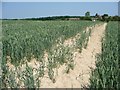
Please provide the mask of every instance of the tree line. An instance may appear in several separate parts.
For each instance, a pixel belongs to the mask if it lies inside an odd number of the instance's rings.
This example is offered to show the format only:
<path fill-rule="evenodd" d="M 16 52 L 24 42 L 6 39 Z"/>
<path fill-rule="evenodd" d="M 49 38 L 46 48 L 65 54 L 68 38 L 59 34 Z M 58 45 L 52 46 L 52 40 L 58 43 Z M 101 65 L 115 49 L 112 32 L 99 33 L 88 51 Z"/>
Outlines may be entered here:
<path fill-rule="evenodd" d="M 14 20 L 39 20 L 43 21 L 50 20 L 70 20 L 70 18 L 74 18 L 72 19 L 73 21 L 75 17 L 75 19 L 78 18 L 77 20 L 87 20 L 91 21 L 94 20 L 105 21 L 109 22 L 107 21 L 120 21 L 120 16 L 116 15 L 117 16 L 110 16 L 107 14 L 99 15 L 97 12 L 94 16 L 90 16 L 90 12 L 88 10 L 85 14 L 85 16 L 53 16 L 49 17 L 51 16 L 47 17 L 43 17 L 35 18 L 31 18 L 17 19 L 11 19 Z M 5 19 L 3 20 L 7 20 L 9 19 Z"/>

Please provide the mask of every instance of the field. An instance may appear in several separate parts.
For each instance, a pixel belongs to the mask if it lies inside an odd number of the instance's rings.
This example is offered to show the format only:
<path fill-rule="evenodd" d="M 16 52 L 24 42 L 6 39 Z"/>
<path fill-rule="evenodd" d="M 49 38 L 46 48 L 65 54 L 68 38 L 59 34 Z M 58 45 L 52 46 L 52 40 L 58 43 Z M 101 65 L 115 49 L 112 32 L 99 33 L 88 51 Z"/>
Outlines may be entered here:
<path fill-rule="evenodd" d="M 93 22 L 92 24 L 89 22 L 77 22 L 75 23 L 71 21 L 72 22 L 68 22 L 60 21 L 62 22 L 57 21 L 53 22 L 55 21 L 40 22 L 34 21 L 4 21 L 3 24 L 3 53 L 5 57 L 8 56 L 10 56 L 12 60 L 11 63 L 17 64 L 17 63 L 19 64 L 21 59 L 22 60 L 25 57 L 29 59 L 34 55 L 34 57 L 38 59 L 40 56 L 40 59 L 42 55 L 45 50 L 48 51 L 52 46 L 53 45 L 59 41 L 56 39 L 61 39 L 62 42 L 66 39 L 71 37 L 75 35 L 75 34 L 79 32 L 79 33 L 83 31 L 81 30 L 87 26 L 94 24 Z"/>
<path fill-rule="evenodd" d="M 89 87 L 94 88 L 92 87 L 97 88 L 114 88 L 116 90 L 120 88 L 120 83 L 119 79 L 120 81 L 119 75 L 120 77 L 120 63 L 118 57 L 119 59 L 118 44 L 118 31 L 119 33 L 118 29 L 119 31 L 118 26 L 118 22 L 109 22 L 106 28 L 105 36 L 104 37 L 102 41 L 102 53 L 98 55 L 97 60 L 97 62 L 96 67 L 97 67 L 92 74 L 91 82 L 91 86 Z"/>
<path fill-rule="evenodd" d="M 73 79 L 73 82 L 78 83 L 72 85 L 78 87 L 85 86 L 93 88 L 91 87 L 104 87 L 102 88 L 109 87 L 113 87 L 111 88 L 117 87 L 115 88 L 120 87 L 118 79 L 119 73 L 116 71 L 119 71 L 118 56 L 118 48 L 117 37 L 118 31 L 117 22 L 112 22 L 108 23 L 108 26 L 106 23 L 95 21 L 97 22 L 87 21 L 40 21 L 18 20 L 4 20 L 2 23 L 2 32 L 3 36 L 2 41 L 3 46 L 2 67 L 3 72 L 2 75 L 2 87 L 12 87 L 16 88 L 21 87 L 27 87 L 31 88 L 36 87 L 62 87 L 62 85 L 63 84 L 58 83 L 64 79 L 60 79 L 63 77 L 65 78 L 64 80 L 68 80 L 71 79 L 67 77 L 67 74 L 68 76 L 77 78 L 78 73 L 76 74 L 74 73 L 78 72 L 82 72 L 87 73 L 91 71 L 92 70 L 87 67 L 91 67 L 94 68 L 92 73 L 92 77 L 90 79 L 90 84 L 89 82 L 79 82 Z M 83 75 L 83 78 L 79 77 L 79 79 L 83 79 L 84 80 L 89 81 L 89 79 L 90 73 L 86 76 Z M 89 63 L 85 66 L 81 68 L 81 64 L 85 64 L 85 63 Z M 66 87 L 71 87 L 71 84 L 70 86 L 66 84 L 65 88 Z M 111 83 L 107 83 L 108 79 L 109 79 Z M 96 69 L 95 67 L 95 61 L 97 62 L 96 65 Z M 107 72 L 108 76 L 104 76 Z M 93 62 L 94 63 L 92 66 L 91 62 Z M 62 73 L 63 70 L 65 74 Z M 105 33 L 105 36 L 102 34 Z M 83 63 L 82 62 L 83 60 L 85 62 Z M 106 30 L 104 30 L 105 28 L 106 26 Z M 88 78 L 84 78 L 87 77 L 88 75 Z M 101 41 L 102 38 L 102 43 Z"/>

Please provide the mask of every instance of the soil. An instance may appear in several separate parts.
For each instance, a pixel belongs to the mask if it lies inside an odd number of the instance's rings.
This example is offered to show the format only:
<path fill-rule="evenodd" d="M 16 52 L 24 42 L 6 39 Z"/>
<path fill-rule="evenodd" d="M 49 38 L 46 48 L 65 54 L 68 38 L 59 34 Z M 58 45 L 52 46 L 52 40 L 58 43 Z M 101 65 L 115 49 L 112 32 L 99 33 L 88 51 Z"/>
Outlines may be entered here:
<path fill-rule="evenodd" d="M 104 35 L 105 30 L 107 23 L 103 23 L 105 24 L 101 24 L 94 26 L 96 27 L 87 27 L 86 30 L 87 32 L 90 28 L 92 30 L 91 35 L 89 38 L 88 44 L 86 49 L 83 48 L 81 53 L 76 49 L 77 50 L 73 50 L 73 59 L 75 63 L 74 69 L 69 71 L 68 75 L 65 71 L 66 67 L 67 66 L 63 65 L 58 68 L 57 68 L 54 70 L 56 75 L 55 76 L 54 83 L 53 81 L 49 79 L 47 68 L 46 69 L 44 77 L 41 80 L 41 82 L 40 87 L 43 88 L 81 88 L 89 85 L 89 80 L 91 73 L 91 71 L 95 69 L 96 55 L 99 53 L 101 53 L 101 40 Z M 63 42 L 64 46 L 74 47 L 75 43 L 75 39 L 80 37 L 80 34 L 77 34 L 73 39 L 73 37 L 68 39 Z M 28 65 L 32 67 L 33 68 L 38 68 L 40 63 L 34 59 L 29 62 L 28 61 Z M 45 52 L 44 59 L 46 62 L 47 65 L 48 54 L 49 53 Z M 9 62 L 7 62 L 7 67 L 8 65 L 10 69 L 14 69 L 14 66 Z M 24 66 L 26 65 L 22 65 L 22 68 L 26 67 Z"/>
<path fill-rule="evenodd" d="M 96 25 L 96 26 L 92 28 L 91 36 L 89 38 L 88 44 L 86 49 L 82 49 L 82 52 L 81 53 L 77 52 L 79 51 L 77 50 L 73 52 L 74 56 L 73 58 L 75 63 L 75 65 L 74 69 L 69 72 L 71 73 L 65 73 L 65 65 L 62 66 L 58 68 L 56 77 L 55 78 L 56 83 L 55 81 L 53 84 L 52 80 L 49 79 L 48 75 L 46 75 L 42 78 L 41 83 L 41 88 L 81 88 L 89 85 L 90 81 L 89 83 L 90 74 L 91 76 L 91 71 L 95 69 L 96 54 L 101 53 L 101 40 L 104 35 L 105 30 L 107 23 L 103 23 L 105 24 Z M 70 45 L 74 44 L 74 38 L 66 40 L 65 41 L 65 46 L 67 45 L 71 46 Z"/>

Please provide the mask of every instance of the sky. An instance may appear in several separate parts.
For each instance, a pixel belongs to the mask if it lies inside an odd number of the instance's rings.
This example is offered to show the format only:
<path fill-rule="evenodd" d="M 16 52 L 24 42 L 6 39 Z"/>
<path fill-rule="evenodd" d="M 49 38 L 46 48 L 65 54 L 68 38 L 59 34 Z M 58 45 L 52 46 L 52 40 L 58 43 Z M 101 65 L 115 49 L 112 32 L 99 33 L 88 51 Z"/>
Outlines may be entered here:
<path fill-rule="evenodd" d="M 17 18 L 34 18 L 38 17 L 55 16 L 59 16 L 63 15 L 62 16 L 66 15 L 73 16 L 82 16 L 86 13 L 85 12 L 89 11 L 91 15 L 95 15 L 97 13 L 101 15 L 106 14 L 108 14 L 112 16 L 117 15 L 118 15 L 118 2 L 3 2 L 2 5 L 2 18 L 8 18 L 6 19 Z"/>
<path fill-rule="evenodd" d="M 120 0 L 0 0 L 3 2 L 116 2 L 120 1 Z"/>

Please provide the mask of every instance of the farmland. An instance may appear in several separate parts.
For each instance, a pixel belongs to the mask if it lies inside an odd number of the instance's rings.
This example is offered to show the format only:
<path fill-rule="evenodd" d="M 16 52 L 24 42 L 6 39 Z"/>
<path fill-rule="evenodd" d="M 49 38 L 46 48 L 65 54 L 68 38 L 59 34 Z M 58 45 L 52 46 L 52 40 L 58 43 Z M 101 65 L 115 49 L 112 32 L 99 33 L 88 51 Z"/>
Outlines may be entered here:
<path fill-rule="evenodd" d="M 97 62 L 96 67 L 97 67 L 92 74 L 91 79 L 91 88 L 113 88 L 117 90 L 119 87 L 120 89 L 120 83 L 119 79 L 120 73 L 119 61 L 118 56 L 119 58 L 118 47 L 118 31 L 119 33 L 118 24 L 120 23 L 116 22 L 109 22 L 106 28 L 105 36 L 104 37 L 102 41 L 102 53 L 97 56 L 97 60 L 96 64 Z"/>
<path fill-rule="evenodd" d="M 80 66 L 75 64 L 77 63 L 75 62 L 82 63 L 77 61 L 79 60 L 88 60 L 85 62 L 92 60 L 91 63 L 92 62 L 96 59 L 97 62 L 95 71 L 92 72 L 93 77 L 90 78 L 90 86 L 89 87 L 114 87 L 119 87 L 118 76 L 116 75 L 119 75 L 117 71 L 119 70 L 118 59 L 118 52 L 117 33 L 118 31 L 117 22 L 112 22 L 108 23 L 107 28 L 106 26 L 107 25 L 102 22 L 97 22 L 99 21 L 94 22 L 90 21 L 39 21 L 19 20 L 4 20 L 2 23 L 2 35 L 3 33 L 2 42 L 3 46 L 2 67 L 3 72 L 2 77 L 2 86 L 5 87 L 27 87 L 31 88 L 36 87 L 41 87 L 44 83 L 41 82 L 49 80 L 48 81 L 54 84 L 61 80 L 56 79 L 57 73 L 58 75 L 62 65 L 67 76 L 68 75 L 74 75 L 70 73 L 72 73 L 77 70 Z M 95 49 L 91 47 L 93 46 L 101 45 L 100 43 L 101 37 L 103 39 L 102 42 L 102 47 L 98 49 L 102 49 L 101 54 L 97 55 L 97 59 L 92 57 L 91 54 L 94 53 L 94 57 L 99 50 L 94 52 L 92 51 Z M 87 59 L 74 58 L 74 57 L 75 52 L 76 53 L 81 56 L 85 57 Z M 106 27 L 105 35 L 103 38 L 102 37 L 103 32 L 104 34 L 104 28 Z M 107 80 L 108 78 L 111 82 L 113 83 L 108 83 Z M 105 75 L 108 70 L 108 77 L 106 76 Z M 113 78 L 109 79 L 109 75 Z M 45 76 L 49 77 L 46 80 Z M 87 54 L 83 54 L 88 52 L 91 52 Z M 91 39 L 95 39 L 96 40 L 91 40 Z M 47 86 L 45 87 L 49 87 L 51 86 Z M 89 49 L 90 46 L 91 48 Z"/>
<path fill-rule="evenodd" d="M 3 53 L 6 59 L 6 56 L 10 56 L 12 59 L 11 63 L 18 64 L 16 63 L 20 63 L 20 59 L 21 60 L 25 57 L 29 59 L 34 55 L 34 57 L 38 59 L 39 57 L 41 58 L 43 51 L 47 50 L 48 51 L 56 41 L 59 37 L 63 40 L 70 37 L 74 36 L 76 33 L 81 32 L 83 31 L 81 30 L 87 26 L 94 24 L 93 22 L 92 24 L 89 22 L 75 22 L 77 23 L 71 22 L 56 22 L 58 21 L 52 22 L 53 21 L 49 22 L 50 21 L 45 22 L 41 22 L 21 21 L 4 21 L 3 24 Z"/>

